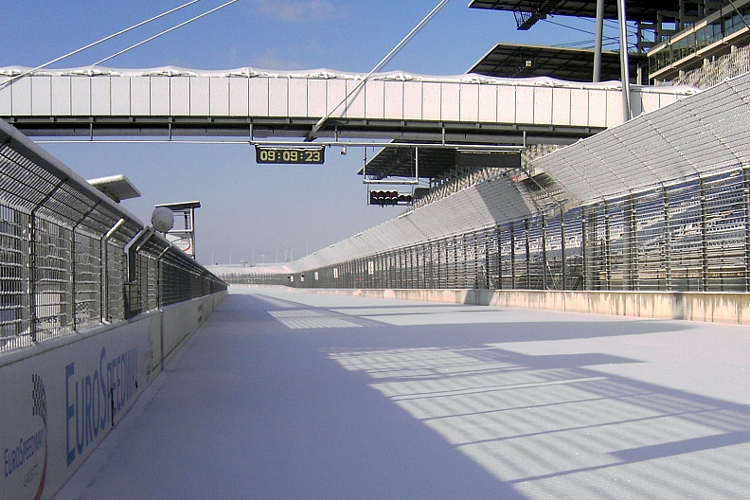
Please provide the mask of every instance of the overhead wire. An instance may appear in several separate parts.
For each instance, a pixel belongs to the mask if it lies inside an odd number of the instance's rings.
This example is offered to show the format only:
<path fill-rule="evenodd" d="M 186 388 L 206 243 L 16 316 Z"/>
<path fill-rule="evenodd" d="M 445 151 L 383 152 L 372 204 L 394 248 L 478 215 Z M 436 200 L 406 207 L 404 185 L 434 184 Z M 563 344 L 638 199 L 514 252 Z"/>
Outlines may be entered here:
<path fill-rule="evenodd" d="M 438 4 L 420 23 L 395 46 L 342 100 L 316 123 L 308 134 L 306 140 L 307 141 L 313 140 L 320 129 L 333 113 L 363 86 L 366 81 L 375 73 L 384 67 L 396 55 L 450 0 L 441 0 Z"/>
<path fill-rule="evenodd" d="M 112 59 L 122 54 L 147 43 L 170 32 L 180 28 L 197 20 L 219 10 L 239 1 L 240 0 L 231 0 L 210 10 L 181 23 L 148 38 L 126 48 L 116 53 L 98 61 L 92 64 L 95 66 Z"/>
<path fill-rule="evenodd" d="M 557 26 L 584 33 L 594 36 L 596 36 L 595 33 L 584 29 L 555 22 L 548 19 L 542 19 L 541 21 Z M 615 37 L 603 36 L 603 39 L 608 41 L 604 44 L 609 45 L 619 43 L 619 37 Z M 627 36 L 634 36 L 637 34 L 634 32 L 629 32 Z M 564 46 L 564 44 L 559 44 L 558 46 Z"/>
<path fill-rule="evenodd" d="M 16 75 L 10 77 L 0 84 L 0 90 L 11 83 L 32 73 L 88 49 L 128 32 L 145 25 L 165 16 L 180 10 L 198 2 L 202 0 L 192 0 L 186 3 L 143 21 L 94 42 L 88 44 L 80 48 L 40 65 Z"/>

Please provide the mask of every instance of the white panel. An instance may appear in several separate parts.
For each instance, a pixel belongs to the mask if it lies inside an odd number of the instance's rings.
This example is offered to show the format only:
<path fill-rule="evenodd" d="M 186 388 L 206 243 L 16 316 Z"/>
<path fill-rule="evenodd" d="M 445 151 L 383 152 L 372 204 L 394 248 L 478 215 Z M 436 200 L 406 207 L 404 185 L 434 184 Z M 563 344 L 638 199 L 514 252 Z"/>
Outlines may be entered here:
<path fill-rule="evenodd" d="M 366 119 L 382 119 L 384 116 L 384 85 L 382 81 L 373 81 L 371 80 L 366 83 L 365 95 L 366 99 Z"/>
<path fill-rule="evenodd" d="M 190 116 L 210 116 L 210 111 L 209 102 L 210 98 L 209 93 L 209 81 L 208 77 L 190 77 Z"/>
<path fill-rule="evenodd" d="M 552 107 L 552 123 L 556 125 L 571 125 L 571 89 L 563 88 L 554 88 L 552 94 L 553 98 Z"/>
<path fill-rule="evenodd" d="M 607 111 L 606 126 L 611 127 L 615 126 L 623 122 L 623 93 L 618 90 L 606 90 L 607 98 Z"/>
<path fill-rule="evenodd" d="M 222 78 L 213 77 L 209 79 L 210 103 L 210 107 L 209 111 L 211 116 L 227 116 L 229 113 L 229 78 L 220 77 Z"/>
<path fill-rule="evenodd" d="M 459 121 L 459 105 L 460 97 L 459 84 L 455 83 L 443 83 L 441 91 L 442 92 L 441 107 L 441 120 L 452 121 Z"/>
<path fill-rule="evenodd" d="M 132 79 L 125 77 L 112 77 L 111 80 L 111 95 L 110 93 L 112 112 L 113 115 L 128 116 L 130 115 L 131 89 Z"/>
<path fill-rule="evenodd" d="M 326 112 L 327 86 L 325 80 L 315 79 L 308 79 L 308 112 L 310 117 L 315 118 L 319 118 L 325 116 Z"/>
<path fill-rule="evenodd" d="M 289 79 L 289 116 L 302 117 L 308 117 L 308 99 L 307 84 L 308 80 L 304 79 Z"/>
<path fill-rule="evenodd" d="M 50 100 L 50 94 L 52 86 L 49 76 L 39 76 L 25 79 L 31 80 L 31 113 L 35 115 L 51 115 L 52 108 Z"/>
<path fill-rule="evenodd" d="M 27 437 L 43 432 L 44 453 L 41 449 L 28 452 L 17 461 L 17 468 L 12 476 L 9 467 L 9 453 L 5 451 L 5 473 L 2 484 L 2 498 L 7 499 L 31 498 L 35 490 L 47 491 L 46 498 L 62 486 L 117 424 L 153 378 L 149 376 L 151 363 L 148 355 L 151 351 L 150 332 L 151 319 L 121 322 L 103 332 L 84 336 L 77 342 L 62 344 L 55 349 L 39 348 L 39 355 L 19 357 L 19 362 L 4 364 L 0 369 L 0 378 L 3 382 L 0 392 L 3 409 L 0 419 L 0 442 L 17 444 L 27 442 Z M 99 388 L 99 380 L 110 380 L 118 392 L 116 409 L 105 411 L 106 396 L 90 390 L 86 392 L 89 403 L 76 405 L 73 392 L 74 374 L 80 379 L 95 380 L 94 385 L 88 383 L 86 389 Z M 33 404 L 31 372 L 42 382 L 46 392 L 43 416 L 28 409 Z M 81 442 L 81 447 L 76 446 L 76 435 L 69 432 L 73 417 L 86 422 L 88 435 Z M 168 329 L 182 332 L 172 321 Z M 122 368 L 126 363 L 128 367 L 115 372 L 114 366 Z M 100 400 L 93 402 L 98 394 Z M 68 373 L 68 377 L 59 374 Z"/>
<path fill-rule="evenodd" d="M 31 78 L 31 112 L 35 115 L 42 115 L 51 116 L 51 100 L 50 96 L 51 90 L 51 85 L 50 77 L 42 76 L 44 77 L 35 77 Z"/>
<path fill-rule="evenodd" d="M 423 105 L 422 91 L 423 83 L 418 81 L 413 81 L 409 82 L 405 82 L 403 87 L 404 97 L 403 95 L 404 119 L 414 120 L 418 120 L 422 118 L 422 103 Z"/>
<path fill-rule="evenodd" d="M 91 116 L 91 78 L 86 76 L 75 76 L 71 78 L 71 113 L 76 116 Z"/>
<path fill-rule="evenodd" d="M 235 78 L 230 78 L 230 114 L 233 116 L 249 116 L 249 79 L 242 77 L 237 77 Z"/>
<path fill-rule="evenodd" d="M 483 122 L 496 122 L 497 108 L 497 91 L 495 85 L 481 85 L 479 88 L 479 112 L 478 121 Z"/>
<path fill-rule="evenodd" d="M 678 96 L 671 94 L 661 94 L 660 92 L 659 97 L 659 106 L 662 107 L 666 106 L 678 100 Z"/>
<path fill-rule="evenodd" d="M 346 96 L 346 80 L 331 79 L 326 81 L 327 83 L 327 112 L 334 112 L 330 115 L 333 117 L 339 117 L 343 115 L 345 103 L 342 103 Z"/>
<path fill-rule="evenodd" d="M 423 110 L 423 119 L 426 120 L 440 121 L 441 99 L 441 83 L 427 82 L 422 84 L 423 104 L 422 106 Z"/>
<path fill-rule="evenodd" d="M 534 87 L 534 123 L 540 125 L 547 125 L 552 123 L 552 107 L 553 103 L 552 99 L 553 87 Z"/>
<path fill-rule="evenodd" d="M 588 102 L 589 106 L 589 114 L 588 125 L 594 127 L 606 127 L 606 115 L 607 111 L 606 92 L 605 90 L 588 90 L 589 98 Z"/>
<path fill-rule="evenodd" d="M 646 113 L 659 109 L 659 101 L 660 97 L 659 94 L 651 93 L 641 93 L 642 98 L 643 110 Z"/>
<path fill-rule="evenodd" d="M 347 116 L 351 118 L 364 118 L 365 114 L 365 91 L 364 86 L 360 86 L 356 93 L 351 95 L 349 99 L 347 111 Z M 347 80 L 347 95 L 360 83 L 360 80 Z"/>
<path fill-rule="evenodd" d="M 12 111 L 11 100 L 12 95 L 11 90 L 12 86 L 5 86 L 0 89 L 0 115 L 6 116 L 13 115 Z"/>
<path fill-rule="evenodd" d="M 571 89 L 570 103 L 571 111 L 571 126 L 589 126 L 589 91 L 582 89 Z"/>
<path fill-rule="evenodd" d="M 191 79 L 188 77 L 173 77 L 170 82 L 170 87 L 171 115 L 176 116 L 190 116 L 190 89 Z"/>
<path fill-rule="evenodd" d="M 150 77 L 133 77 L 131 80 L 131 91 L 130 114 L 137 116 L 138 115 L 150 115 Z"/>
<path fill-rule="evenodd" d="M 460 109 L 459 107 L 460 119 L 463 121 L 474 122 L 478 121 L 479 89 L 479 84 L 464 83 L 460 85 Z"/>
<path fill-rule="evenodd" d="M 399 82 L 385 81 L 385 119 L 396 119 L 398 120 L 403 119 L 403 113 L 404 109 L 403 102 L 403 82 Z"/>
<path fill-rule="evenodd" d="M 516 119 L 517 123 L 523 123 L 528 124 L 533 123 L 534 117 L 534 87 L 528 87 L 518 86 L 516 89 Z"/>
<path fill-rule="evenodd" d="M 112 77 L 106 76 L 100 76 L 91 78 L 92 100 L 92 115 L 111 115 L 111 83 Z"/>
<path fill-rule="evenodd" d="M 283 117 L 288 115 L 288 78 L 270 78 L 268 83 L 269 95 L 268 101 L 269 103 L 269 115 Z"/>
<path fill-rule="evenodd" d="M 497 87 L 497 122 L 502 123 L 515 123 L 516 109 L 516 86 L 510 86 L 502 85 Z"/>
<path fill-rule="evenodd" d="M 52 78 L 51 92 L 52 114 L 59 116 L 69 116 L 71 113 L 71 95 L 70 82 L 71 78 L 66 76 Z M 31 79 L 34 80 L 40 79 L 37 76 Z"/>
<path fill-rule="evenodd" d="M 641 98 L 644 94 L 637 90 L 635 91 L 631 91 L 631 108 L 632 116 L 636 117 L 643 113 L 643 104 Z"/>
<path fill-rule="evenodd" d="M 155 76 L 150 78 L 151 82 L 150 94 L 151 102 L 151 115 L 156 116 L 168 116 L 170 113 L 169 92 L 170 84 L 170 77 L 162 76 Z"/>

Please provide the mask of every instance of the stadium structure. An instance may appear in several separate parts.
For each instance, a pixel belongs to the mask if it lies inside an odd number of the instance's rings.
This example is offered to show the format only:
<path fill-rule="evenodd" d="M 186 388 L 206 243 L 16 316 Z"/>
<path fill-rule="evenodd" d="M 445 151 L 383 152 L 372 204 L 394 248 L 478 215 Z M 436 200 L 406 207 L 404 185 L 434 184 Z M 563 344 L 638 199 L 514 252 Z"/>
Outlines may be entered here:
<path fill-rule="evenodd" d="M 222 278 L 235 283 L 268 283 L 307 288 L 587 291 L 750 292 L 750 83 L 748 47 L 750 2 L 665 0 L 657 2 L 627 1 L 627 20 L 636 30 L 636 41 L 629 62 L 629 73 L 638 84 L 658 86 L 689 85 L 699 90 L 669 105 L 639 115 L 570 144 L 526 143 L 519 164 L 511 165 L 479 160 L 460 165 L 453 153 L 438 153 L 420 158 L 418 179 L 430 185 L 412 191 L 412 205 L 394 219 L 295 261 L 279 265 L 215 269 Z M 578 82 L 591 81 L 594 72 L 607 79 L 618 79 L 620 58 L 613 52 L 498 44 L 470 69 L 471 73 L 497 77 L 556 77 Z M 554 2 L 515 0 L 472 0 L 470 8 L 514 11 L 520 29 L 528 29 L 549 15 L 597 17 L 596 1 L 572 0 Z M 387 149 L 370 160 L 360 173 L 369 181 L 396 180 L 414 174 L 415 161 L 408 149 Z M 602 19 L 617 18 L 615 3 L 603 2 Z"/>

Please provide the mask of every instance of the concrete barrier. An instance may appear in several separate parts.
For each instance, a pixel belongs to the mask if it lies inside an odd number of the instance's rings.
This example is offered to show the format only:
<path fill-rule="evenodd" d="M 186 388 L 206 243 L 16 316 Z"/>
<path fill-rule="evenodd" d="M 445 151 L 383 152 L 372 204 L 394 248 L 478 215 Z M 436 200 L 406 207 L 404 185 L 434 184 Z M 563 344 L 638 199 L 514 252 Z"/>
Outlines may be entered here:
<path fill-rule="evenodd" d="M 33 346 L 0 355 L 0 451 L 2 455 L 3 471 L 0 475 L 0 499 L 49 499 L 57 492 L 128 411 L 141 393 L 210 315 L 225 296 L 226 291 L 214 295 L 198 298 L 141 315 L 129 321 L 123 321 L 46 341 Z"/>
<path fill-rule="evenodd" d="M 437 290 L 415 289 L 303 289 L 307 292 L 427 301 L 500 307 L 533 309 L 652 318 L 740 324 L 750 324 L 750 294 L 742 293 L 702 292 L 597 291 L 556 291 L 447 289 Z"/>

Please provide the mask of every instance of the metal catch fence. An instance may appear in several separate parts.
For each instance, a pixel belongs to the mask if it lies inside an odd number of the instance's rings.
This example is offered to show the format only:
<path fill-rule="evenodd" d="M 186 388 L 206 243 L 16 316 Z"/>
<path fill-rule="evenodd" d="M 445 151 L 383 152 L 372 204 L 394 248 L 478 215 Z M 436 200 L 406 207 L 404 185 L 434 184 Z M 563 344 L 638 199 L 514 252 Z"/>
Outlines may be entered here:
<path fill-rule="evenodd" d="M 225 283 L 142 224 L 134 217 L 6 123 L 0 121 L 0 353 L 101 324 L 130 318 L 148 310 L 226 289 Z"/>
<path fill-rule="evenodd" d="M 339 288 L 472 289 L 700 291 L 750 292 L 750 167 L 737 166 L 723 171 L 699 177 L 678 179 L 644 191 L 602 200 L 565 211 L 538 215 L 439 239 L 401 247 L 319 268 L 285 274 L 269 272 L 224 276 L 229 282 L 285 284 L 296 287 Z"/>

